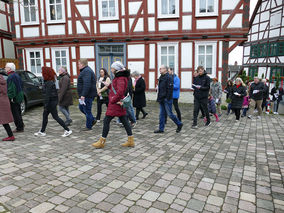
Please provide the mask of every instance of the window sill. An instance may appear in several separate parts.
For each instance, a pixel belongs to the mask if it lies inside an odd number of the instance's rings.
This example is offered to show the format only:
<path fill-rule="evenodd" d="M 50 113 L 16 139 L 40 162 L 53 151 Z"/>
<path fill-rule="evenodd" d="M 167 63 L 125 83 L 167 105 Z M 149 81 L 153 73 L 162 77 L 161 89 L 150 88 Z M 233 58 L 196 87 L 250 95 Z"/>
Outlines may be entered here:
<path fill-rule="evenodd" d="M 179 17 L 178 13 L 177 15 L 163 15 L 159 14 L 157 18 L 160 19 L 174 19 L 179 18 Z"/>
<path fill-rule="evenodd" d="M 20 26 L 33 26 L 40 25 L 39 22 L 25 22 L 20 24 L 22 25 Z"/>
<path fill-rule="evenodd" d="M 99 21 L 114 21 L 119 20 L 119 17 L 115 17 L 105 18 L 99 17 Z"/>
<path fill-rule="evenodd" d="M 216 13 L 209 13 L 201 14 L 203 13 L 199 14 L 201 13 L 196 13 L 195 17 L 216 17 L 219 15 Z"/>
<path fill-rule="evenodd" d="M 55 21 L 53 21 L 49 20 L 45 23 L 49 25 L 55 24 L 53 25 L 60 24 L 64 24 L 67 22 L 65 20 Z"/>

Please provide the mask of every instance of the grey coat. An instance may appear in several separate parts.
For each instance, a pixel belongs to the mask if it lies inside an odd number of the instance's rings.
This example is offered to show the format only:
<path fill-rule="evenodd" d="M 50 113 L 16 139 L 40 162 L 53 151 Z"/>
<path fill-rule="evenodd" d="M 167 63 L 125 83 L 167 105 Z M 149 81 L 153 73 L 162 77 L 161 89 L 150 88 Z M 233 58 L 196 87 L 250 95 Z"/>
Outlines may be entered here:
<path fill-rule="evenodd" d="M 219 102 L 217 103 L 221 103 L 222 93 L 222 87 L 220 82 L 214 83 L 212 81 L 210 88 L 211 95 L 212 95 L 215 100 L 218 99 L 219 99 Z"/>

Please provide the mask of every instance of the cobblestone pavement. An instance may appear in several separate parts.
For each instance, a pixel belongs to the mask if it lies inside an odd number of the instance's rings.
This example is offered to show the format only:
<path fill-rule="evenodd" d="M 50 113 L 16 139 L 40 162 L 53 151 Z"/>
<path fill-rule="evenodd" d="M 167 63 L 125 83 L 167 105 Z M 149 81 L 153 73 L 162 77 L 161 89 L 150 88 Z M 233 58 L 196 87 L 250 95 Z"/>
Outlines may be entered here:
<path fill-rule="evenodd" d="M 24 117 L 26 127 L 24 133 L 16 135 L 17 140 L 13 142 L 0 142 L 0 212 L 31 212 L 35 213 L 52 212 L 70 212 L 74 213 L 89 212 L 132 212 L 136 213 L 145 212 L 151 213 L 168 212 L 241 212 L 284 212 L 284 189 L 283 185 L 284 167 L 284 116 L 266 115 L 260 120 L 242 119 L 239 124 L 235 124 L 234 116 L 223 115 L 219 123 L 213 122 L 211 126 L 205 127 L 201 119 L 197 130 L 191 130 L 192 109 L 191 105 L 182 105 L 184 127 L 181 133 L 175 133 L 176 127 L 169 118 L 164 134 L 154 134 L 153 132 L 158 126 L 158 105 L 152 103 L 146 108 L 150 115 L 144 120 L 140 120 L 135 129 L 135 148 L 126 148 L 119 146 L 127 139 L 125 130 L 113 123 L 104 149 L 100 150 L 95 149 L 90 145 L 99 138 L 102 128 L 102 123 L 97 124 L 91 132 L 79 132 L 84 123 L 83 117 L 74 105 L 71 109 L 74 122 L 71 128 L 74 132 L 69 138 L 60 137 L 64 130 L 51 119 L 47 129 L 47 136 L 43 138 L 37 138 L 32 134 L 40 129 L 42 106 L 36 107 L 28 111 Z M 0 138 L 6 136 L 2 127 L 0 127 Z"/>

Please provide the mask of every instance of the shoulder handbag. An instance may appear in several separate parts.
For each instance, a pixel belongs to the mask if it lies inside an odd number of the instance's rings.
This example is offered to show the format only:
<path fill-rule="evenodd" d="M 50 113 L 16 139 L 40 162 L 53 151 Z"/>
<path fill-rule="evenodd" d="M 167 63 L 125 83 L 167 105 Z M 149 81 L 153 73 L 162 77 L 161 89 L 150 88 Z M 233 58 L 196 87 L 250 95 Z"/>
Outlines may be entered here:
<path fill-rule="evenodd" d="M 132 102 L 131 97 L 128 92 L 127 95 L 123 100 L 122 98 L 121 102 L 123 103 L 122 107 L 123 105 L 123 108 L 127 108 L 131 106 Z M 115 95 L 117 94 L 116 90 L 114 88 L 112 83 L 112 89 Z"/>

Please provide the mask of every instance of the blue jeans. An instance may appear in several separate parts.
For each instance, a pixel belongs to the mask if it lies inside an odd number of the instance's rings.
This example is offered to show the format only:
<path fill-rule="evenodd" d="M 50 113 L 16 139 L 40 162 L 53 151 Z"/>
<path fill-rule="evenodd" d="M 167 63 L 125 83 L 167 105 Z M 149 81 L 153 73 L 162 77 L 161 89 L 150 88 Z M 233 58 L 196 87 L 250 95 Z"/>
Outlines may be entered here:
<path fill-rule="evenodd" d="M 65 106 L 59 106 L 59 109 L 66 118 L 66 121 L 71 121 L 69 109 L 68 105 L 67 107 Z"/>
<path fill-rule="evenodd" d="M 134 109 L 132 105 L 126 108 L 126 115 L 128 119 L 129 119 L 131 123 L 136 123 L 136 119 L 134 113 Z M 117 123 L 121 123 L 120 119 L 118 117 Z"/>
<path fill-rule="evenodd" d="M 85 104 L 87 105 L 83 105 L 79 104 L 79 108 L 81 112 L 85 114 L 86 118 L 86 127 L 90 129 L 92 128 L 94 120 L 95 120 L 94 116 L 92 114 L 92 103 L 94 100 L 94 98 L 85 98 Z"/>
<path fill-rule="evenodd" d="M 159 125 L 159 130 L 164 131 L 165 125 L 165 119 L 166 115 L 170 117 L 173 122 L 178 126 L 180 126 L 182 124 L 180 120 L 173 114 L 172 109 L 173 99 L 169 100 L 166 99 L 159 103 L 160 105 Z"/>

